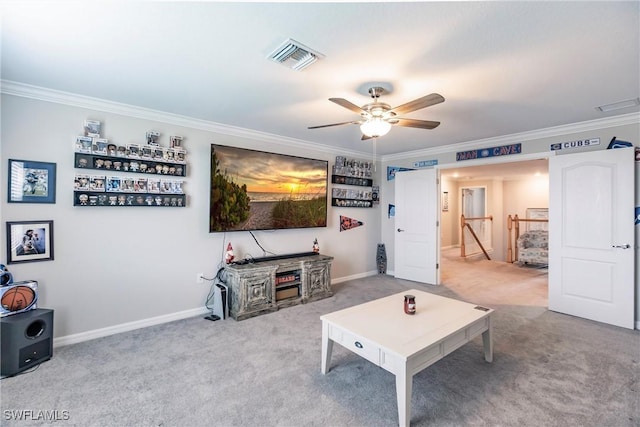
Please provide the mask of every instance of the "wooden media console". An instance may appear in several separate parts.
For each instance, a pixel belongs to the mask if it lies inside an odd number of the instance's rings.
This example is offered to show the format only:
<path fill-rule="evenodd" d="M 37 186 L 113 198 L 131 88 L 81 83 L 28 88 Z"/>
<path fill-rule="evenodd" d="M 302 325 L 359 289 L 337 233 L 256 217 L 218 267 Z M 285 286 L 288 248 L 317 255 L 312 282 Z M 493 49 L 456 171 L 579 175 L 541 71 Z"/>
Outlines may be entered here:
<path fill-rule="evenodd" d="M 281 258 L 273 257 L 266 260 L 259 259 L 249 262 L 230 264 L 225 268 L 226 274 L 226 282 L 230 295 L 229 315 L 236 320 L 242 320 L 275 311 L 281 308 L 313 301 L 332 296 L 330 268 L 333 257 L 319 254 L 314 255 L 290 256 Z"/>

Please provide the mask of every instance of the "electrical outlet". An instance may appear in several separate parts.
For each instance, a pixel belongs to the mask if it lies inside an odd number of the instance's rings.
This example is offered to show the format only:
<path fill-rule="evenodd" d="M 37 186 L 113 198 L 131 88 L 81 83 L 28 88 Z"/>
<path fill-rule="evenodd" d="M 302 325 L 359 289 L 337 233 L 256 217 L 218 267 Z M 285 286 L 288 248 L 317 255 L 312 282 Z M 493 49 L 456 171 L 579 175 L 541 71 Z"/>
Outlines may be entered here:
<path fill-rule="evenodd" d="M 202 273 L 197 273 L 197 278 L 196 283 L 200 284 L 204 283 L 204 273 L 200 272 Z"/>

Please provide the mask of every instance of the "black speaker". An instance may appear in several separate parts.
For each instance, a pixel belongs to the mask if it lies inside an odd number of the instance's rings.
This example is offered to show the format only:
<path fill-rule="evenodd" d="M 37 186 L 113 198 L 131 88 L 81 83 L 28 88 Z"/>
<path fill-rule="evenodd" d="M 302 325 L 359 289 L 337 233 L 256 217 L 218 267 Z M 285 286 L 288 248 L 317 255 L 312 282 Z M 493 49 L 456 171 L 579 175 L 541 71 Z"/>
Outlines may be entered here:
<path fill-rule="evenodd" d="M 0 374 L 4 377 L 11 376 L 37 365 L 51 358 L 53 353 L 53 310 L 41 308 L 1 318 L 0 323 L 0 351 L 1 355 L 0 366 Z"/>

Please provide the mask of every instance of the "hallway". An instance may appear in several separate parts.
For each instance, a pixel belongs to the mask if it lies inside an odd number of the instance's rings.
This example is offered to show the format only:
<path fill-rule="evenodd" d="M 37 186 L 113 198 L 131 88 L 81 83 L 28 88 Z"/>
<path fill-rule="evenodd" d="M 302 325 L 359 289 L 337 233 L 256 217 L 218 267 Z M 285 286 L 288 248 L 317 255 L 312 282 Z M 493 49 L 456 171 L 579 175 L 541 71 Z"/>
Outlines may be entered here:
<path fill-rule="evenodd" d="M 516 264 L 497 261 L 488 260 L 482 255 L 461 259 L 459 248 L 441 249 L 441 284 L 454 292 L 464 299 L 491 306 L 500 305 L 515 305 L 548 307 L 548 268 L 541 268 L 521 267 Z"/>

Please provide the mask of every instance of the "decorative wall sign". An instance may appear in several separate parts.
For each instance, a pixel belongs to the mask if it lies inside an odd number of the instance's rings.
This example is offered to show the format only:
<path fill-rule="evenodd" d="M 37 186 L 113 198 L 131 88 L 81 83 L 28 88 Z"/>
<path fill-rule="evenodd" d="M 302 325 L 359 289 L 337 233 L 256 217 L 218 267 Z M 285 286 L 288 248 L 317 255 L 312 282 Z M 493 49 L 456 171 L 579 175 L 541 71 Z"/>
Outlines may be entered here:
<path fill-rule="evenodd" d="M 416 168 L 420 168 L 425 167 L 434 166 L 438 164 L 438 160 L 436 159 L 432 160 L 428 160 L 418 161 L 414 163 L 414 167 Z"/>
<path fill-rule="evenodd" d="M 388 166 L 387 169 L 387 180 L 390 181 L 395 179 L 395 175 L 397 173 L 395 172 L 415 170 L 410 168 L 398 167 Z"/>
<path fill-rule="evenodd" d="M 53 260 L 53 220 L 45 221 L 18 221 L 6 223 L 7 231 L 7 264 L 23 262 L 42 261 Z"/>
<path fill-rule="evenodd" d="M 577 140 L 566 142 L 559 143 L 555 143 L 550 145 L 550 151 L 565 149 L 581 148 L 586 146 L 599 145 L 600 143 L 600 138 L 590 138 L 592 139 Z"/>
<path fill-rule="evenodd" d="M 465 151 L 456 153 L 456 160 L 458 161 L 492 157 L 507 155 L 520 154 L 522 151 L 521 143 L 509 145 L 485 148 L 484 149 L 474 150 Z"/>
<path fill-rule="evenodd" d="M 9 173 L 8 186 L 8 203 L 55 203 L 56 183 L 56 163 L 50 163 L 9 159 L 8 168 Z"/>
<path fill-rule="evenodd" d="M 340 218 L 340 232 L 348 230 L 364 225 L 365 224 L 361 221 L 341 215 Z"/>
<path fill-rule="evenodd" d="M 627 141 L 617 140 L 617 136 L 614 136 L 611 140 L 607 147 L 607 149 L 625 148 L 629 147 L 633 147 L 632 143 Z"/>
<path fill-rule="evenodd" d="M 444 191 L 442 195 L 442 211 L 444 212 L 448 212 L 449 208 L 449 195 L 447 191 Z"/>

